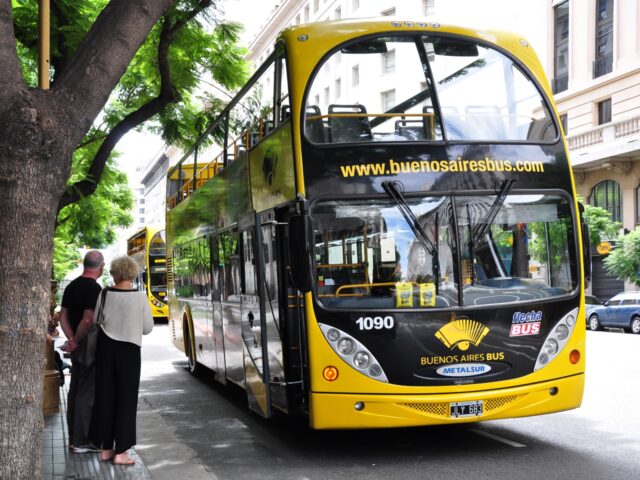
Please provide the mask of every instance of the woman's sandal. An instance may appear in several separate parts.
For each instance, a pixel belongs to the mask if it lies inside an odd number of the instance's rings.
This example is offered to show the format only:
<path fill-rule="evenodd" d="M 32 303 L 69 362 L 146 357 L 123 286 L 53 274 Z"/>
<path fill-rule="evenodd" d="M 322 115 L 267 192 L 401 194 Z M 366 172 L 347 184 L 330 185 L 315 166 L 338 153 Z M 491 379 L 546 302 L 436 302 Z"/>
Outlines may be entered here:
<path fill-rule="evenodd" d="M 112 461 L 113 465 L 131 466 L 136 464 L 136 460 L 131 458 L 127 454 L 126 459 L 127 460 L 121 461 L 116 461 L 115 456 L 115 454 Z"/>
<path fill-rule="evenodd" d="M 99 460 L 102 462 L 107 462 L 112 460 L 115 456 L 115 451 L 113 450 L 102 450 L 99 455 Z M 107 453 L 107 455 L 104 454 Z"/>

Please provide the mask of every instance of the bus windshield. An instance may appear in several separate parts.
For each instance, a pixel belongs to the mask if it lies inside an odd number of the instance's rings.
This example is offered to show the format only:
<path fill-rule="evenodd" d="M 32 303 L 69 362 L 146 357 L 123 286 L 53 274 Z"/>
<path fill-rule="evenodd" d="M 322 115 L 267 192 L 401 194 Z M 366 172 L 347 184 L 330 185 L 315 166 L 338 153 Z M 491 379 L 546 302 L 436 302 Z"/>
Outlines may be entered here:
<path fill-rule="evenodd" d="M 534 84 L 509 57 L 496 50 L 470 41 L 441 37 L 407 36 L 369 38 L 344 45 L 326 58 L 311 83 L 308 92 L 305 111 L 305 134 L 312 143 L 390 142 L 422 141 L 498 141 L 553 142 L 559 134 L 543 98 Z M 340 102 L 330 103 L 331 93 L 325 79 L 339 64 L 343 72 L 345 62 L 352 78 L 335 80 L 333 96 Z M 376 78 L 375 89 L 369 80 Z M 383 84 L 382 92 L 377 88 Z"/>
<path fill-rule="evenodd" d="M 156 298 L 160 292 L 166 292 L 167 287 L 166 283 L 166 263 L 165 256 L 166 252 L 165 231 L 161 230 L 153 235 L 149 243 L 149 267 L 150 271 L 149 282 L 149 288 Z"/>
<path fill-rule="evenodd" d="M 503 195 L 407 196 L 398 201 L 392 197 L 386 198 L 318 201 L 310 210 L 314 232 L 315 274 L 318 300 L 328 308 L 439 308 L 480 305 L 524 302 L 571 293 L 577 286 L 576 253 L 572 217 L 568 201 L 563 196 L 546 194 L 510 194 Z M 409 208 L 419 227 L 414 226 L 403 208 Z"/>

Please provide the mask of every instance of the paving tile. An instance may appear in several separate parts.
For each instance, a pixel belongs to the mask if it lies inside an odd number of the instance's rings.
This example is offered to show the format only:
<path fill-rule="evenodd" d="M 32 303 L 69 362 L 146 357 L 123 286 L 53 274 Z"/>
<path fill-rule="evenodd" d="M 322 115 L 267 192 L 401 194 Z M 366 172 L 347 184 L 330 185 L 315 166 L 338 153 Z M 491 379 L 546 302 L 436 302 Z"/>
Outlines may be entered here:
<path fill-rule="evenodd" d="M 154 480 L 135 450 L 130 450 L 130 456 L 136 459 L 136 465 L 128 467 L 115 466 L 108 462 L 100 462 L 96 453 L 84 454 L 74 454 L 67 448 L 68 442 L 66 427 L 66 405 L 67 387 L 62 387 L 60 391 L 60 412 L 45 416 L 45 425 L 43 433 L 42 466 L 43 480 L 139 480 Z"/>

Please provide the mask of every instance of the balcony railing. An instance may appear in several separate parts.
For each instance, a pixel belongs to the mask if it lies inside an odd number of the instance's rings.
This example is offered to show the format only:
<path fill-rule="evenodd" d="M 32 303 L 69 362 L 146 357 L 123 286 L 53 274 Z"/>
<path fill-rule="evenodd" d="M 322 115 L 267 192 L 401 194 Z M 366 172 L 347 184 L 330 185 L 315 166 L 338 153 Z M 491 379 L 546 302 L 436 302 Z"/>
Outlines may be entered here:
<path fill-rule="evenodd" d="M 576 150 L 590 146 L 603 143 L 604 136 L 602 132 L 613 130 L 613 139 L 615 140 L 640 133 L 640 116 L 618 121 L 595 127 L 589 131 L 567 137 L 568 146 L 570 150 Z"/>
<path fill-rule="evenodd" d="M 609 54 L 594 60 L 593 65 L 593 79 L 597 78 L 613 71 L 613 54 Z"/>

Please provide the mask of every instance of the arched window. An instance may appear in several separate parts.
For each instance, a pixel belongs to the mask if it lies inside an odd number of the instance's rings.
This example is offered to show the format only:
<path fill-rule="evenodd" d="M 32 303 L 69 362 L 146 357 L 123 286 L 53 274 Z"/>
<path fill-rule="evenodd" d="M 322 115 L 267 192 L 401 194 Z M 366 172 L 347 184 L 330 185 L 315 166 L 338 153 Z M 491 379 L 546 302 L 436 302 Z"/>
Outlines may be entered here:
<path fill-rule="evenodd" d="M 614 221 L 622 221 L 622 214 L 621 195 L 619 183 L 613 180 L 606 180 L 599 183 L 593 188 L 590 199 L 590 204 L 605 209 L 611 213 L 611 219 Z"/>

